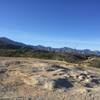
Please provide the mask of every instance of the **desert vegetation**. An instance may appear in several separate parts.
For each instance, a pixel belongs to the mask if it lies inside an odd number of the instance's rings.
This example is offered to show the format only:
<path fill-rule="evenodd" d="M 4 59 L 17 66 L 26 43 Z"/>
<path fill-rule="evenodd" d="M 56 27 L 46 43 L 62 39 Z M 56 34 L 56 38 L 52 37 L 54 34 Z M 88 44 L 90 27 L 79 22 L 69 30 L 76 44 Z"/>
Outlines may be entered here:
<path fill-rule="evenodd" d="M 83 55 L 76 53 L 66 53 L 52 52 L 40 50 L 31 51 L 27 50 L 20 49 L 16 50 L 11 49 L 13 50 L 11 50 L 7 49 L 9 50 L 1 49 L 0 50 L 0 56 L 11 57 L 29 57 L 33 58 L 46 59 L 56 60 L 65 61 L 73 63 L 77 63 L 81 61 L 85 60 L 89 57 L 87 55 Z"/>

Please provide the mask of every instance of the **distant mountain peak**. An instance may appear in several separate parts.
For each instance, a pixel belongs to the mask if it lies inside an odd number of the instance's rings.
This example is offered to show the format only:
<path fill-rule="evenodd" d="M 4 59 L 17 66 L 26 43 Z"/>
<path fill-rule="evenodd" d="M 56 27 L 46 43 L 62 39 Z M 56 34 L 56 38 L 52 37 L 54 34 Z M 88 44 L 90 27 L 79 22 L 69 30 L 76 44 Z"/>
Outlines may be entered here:
<path fill-rule="evenodd" d="M 0 37 L 0 41 L 5 42 L 12 43 L 15 42 L 5 37 Z"/>

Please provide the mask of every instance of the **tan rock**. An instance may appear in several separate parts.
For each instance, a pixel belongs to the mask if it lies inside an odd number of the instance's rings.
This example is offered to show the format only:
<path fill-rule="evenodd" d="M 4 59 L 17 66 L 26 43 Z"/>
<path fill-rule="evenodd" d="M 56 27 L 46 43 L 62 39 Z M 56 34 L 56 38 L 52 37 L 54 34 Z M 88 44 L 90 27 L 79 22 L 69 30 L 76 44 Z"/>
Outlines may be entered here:
<path fill-rule="evenodd" d="M 45 82 L 44 87 L 44 89 L 50 90 L 54 90 L 55 86 L 55 83 L 52 79 L 51 81 Z"/>
<path fill-rule="evenodd" d="M 23 81 L 25 84 L 34 86 L 38 84 L 39 84 L 39 82 L 38 78 L 34 77 L 25 77 L 24 76 Z"/>

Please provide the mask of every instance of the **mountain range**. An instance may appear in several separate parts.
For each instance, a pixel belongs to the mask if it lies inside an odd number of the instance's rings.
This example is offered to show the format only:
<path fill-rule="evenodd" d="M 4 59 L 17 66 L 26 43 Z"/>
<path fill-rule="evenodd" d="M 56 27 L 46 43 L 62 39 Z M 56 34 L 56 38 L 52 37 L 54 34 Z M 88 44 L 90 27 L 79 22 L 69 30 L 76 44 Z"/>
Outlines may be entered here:
<path fill-rule="evenodd" d="M 52 52 L 65 53 L 74 53 L 72 52 L 82 54 L 89 55 L 93 54 L 94 55 L 100 55 L 100 51 L 92 51 L 88 49 L 80 50 L 67 47 L 59 48 L 46 47 L 41 45 L 35 46 L 31 45 L 27 45 L 23 43 L 17 42 L 9 39 L 5 37 L 0 37 L 0 49 L 25 49 L 33 51 L 35 50 L 39 50 L 42 51 L 40 50 Z"/>

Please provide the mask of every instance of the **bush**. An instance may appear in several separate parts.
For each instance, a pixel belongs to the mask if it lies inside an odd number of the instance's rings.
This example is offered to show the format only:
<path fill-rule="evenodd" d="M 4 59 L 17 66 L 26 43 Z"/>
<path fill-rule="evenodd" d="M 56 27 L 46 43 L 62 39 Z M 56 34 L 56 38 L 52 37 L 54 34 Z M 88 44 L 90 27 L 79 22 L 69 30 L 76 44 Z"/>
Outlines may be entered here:
<path fill-rule="evenodd" d="M 72 63 L 78 63 L 79 62 L 87 59 L 87 57 L 83 55 L 76 53 L 66 53 L 54 52 L 50 51 L 36 50 L 32 51 L 34 50 L 27 50 L 24 48 L 25 49 L 21 48 L 23 49 L 15 49 L 17 50 L 11 49 L 13 50 L 9 49 L 11 50 L 7 49 L 1 49 L 0 52 L 0 56 L 13 57 L 30 57 L 42 59 L 48 59 L 55 60 L 66 61 Z"/>
<path fill-rule="evenodd" d="M 100 68 L 100 59 L 95 59 L 89 62 L 89 66 L 92 67 Z"/>

